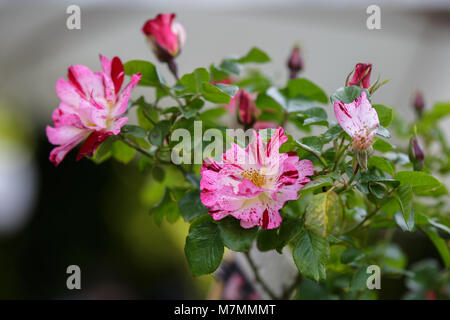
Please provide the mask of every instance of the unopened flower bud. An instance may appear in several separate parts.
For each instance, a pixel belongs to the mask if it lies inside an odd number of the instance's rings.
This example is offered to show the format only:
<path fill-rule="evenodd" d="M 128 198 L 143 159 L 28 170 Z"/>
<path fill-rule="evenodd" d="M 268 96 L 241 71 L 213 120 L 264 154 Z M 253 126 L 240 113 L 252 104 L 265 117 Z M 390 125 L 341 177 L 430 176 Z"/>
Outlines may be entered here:
<path fill-rule="evenodd" d="M 180 52 L 186 40 L 186 32 L 183 26 L 179 23 L 174 21 L 175 17 L 175 14 L 159 14 L 153 19 L 147 21 L 142 28 L 142 31 L 148 39 L 157 58 L 162 62 L 169 62 L 175 58 Z"/>
<path fill-rule="evenodd" d="M 303 60 L 301 56 L 300 55 L 300 48 L 296 45 L 292 50 L 291 54 L 287 62 L 287 65 L 289 69 L 290 73 L 290 79 L 293 79 L 297 77 L 298 72 L 300 72 L 303 68 Z"/>
<path fill-rule="evenodd" d="M 414 168 L 414 170 L 419 171 L 423 168 L 425 155 L 416 137 L 413 138 L 411 138 L 409 146 L 409 156 L 410 160 L 413 164 Z"/>
<path fill-rule="evenodd" d="M 372 68 L 372 64 L 368 63 L 357 63 L 355 67 L 352 78 L 348 83 L 349 87 L 355 85 L 366 89 L 370 88 L 370 79 Z"/>
<path fill-rule="evenodd" d="M 419 118 L 422 114 L 425 106 L 423 93 L 419 90 L 416 90 L 413 102 L 413 106 Z"/>
<path fill-rule="evenodd" d="M 237 114 L 238 122 L 242 124 L 246 127 L 251 127 L 254 123 L 256 119 L 256 107 L 252 98 L 250 94 L 244 90 L 240 90 L 236 95 L 237 109 Z"/>

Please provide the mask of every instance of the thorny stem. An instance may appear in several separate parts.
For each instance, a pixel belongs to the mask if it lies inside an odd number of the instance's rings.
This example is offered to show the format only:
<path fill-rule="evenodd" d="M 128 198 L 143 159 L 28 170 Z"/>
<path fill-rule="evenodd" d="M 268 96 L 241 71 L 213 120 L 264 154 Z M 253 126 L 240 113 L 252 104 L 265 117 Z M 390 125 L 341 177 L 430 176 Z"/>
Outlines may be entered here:
<path fill-rule="evenodd" d="M 255 280 L 261 285 L 264 290 L 269 296 L 271 299 L 276 300 L 277 298 L 275 294 L 273 292 L 262 279 L 259 273 L 259 271 L 253 260 L 248 252 L 245 252 L 245 255 L 251 267 L 255 277 Z"/>

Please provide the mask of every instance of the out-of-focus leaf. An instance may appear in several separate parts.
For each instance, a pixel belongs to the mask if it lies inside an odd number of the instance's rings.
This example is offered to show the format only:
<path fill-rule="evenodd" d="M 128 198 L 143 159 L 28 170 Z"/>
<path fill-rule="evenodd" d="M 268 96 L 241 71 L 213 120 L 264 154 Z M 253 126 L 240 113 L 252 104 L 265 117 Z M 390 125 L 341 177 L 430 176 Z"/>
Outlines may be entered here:
<path fill-rule="evenodd" d="M 299 95 L 303 95 L 309 99 L 323 103 L 328 103 L 328 98 L 325 92 L 318 86 L 309 80 L 304 78 L 299 78 L 297 79 L 293 79 L 288 82 L 288 89 L 290 97 L 295 97 Z"/>

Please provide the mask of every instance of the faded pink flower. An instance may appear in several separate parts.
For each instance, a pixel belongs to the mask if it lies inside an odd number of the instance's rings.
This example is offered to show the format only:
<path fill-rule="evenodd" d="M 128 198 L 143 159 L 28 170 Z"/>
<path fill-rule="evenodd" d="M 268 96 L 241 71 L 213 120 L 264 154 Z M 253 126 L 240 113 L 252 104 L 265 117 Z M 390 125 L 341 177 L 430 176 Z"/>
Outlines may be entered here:
<path fill-rule="evenodd" d="M 147 36 L 152 46 L 154 52 L 158 59 L 163 62 L 168 62 L 178 55 L 186 40 L 186 32 L 183 26 L 180 23 L 172 21 L 175 19 L 175 13 L 170 14 L 159 14 L 153 19 L 147 21 L 142 28 L 142 32 Z"/>
<path fill-rule="evenodd" d="M 368 99 L 365 91 L 363 91 L 359 97 L 350 103 L 346 104 L 341 101 L 334 101 L 334 109 L 335 115 L 339 124 L 343 129 L 352 139 L 352 149 L 364 150 L 368 148 L 372 145 L 374 137 L 380 124 L 377 112 L 371 105 Z"/>
<path fill-rule="evenodd" d="M 77 160 L 87 156 L 92 156 L 98 146 L 112 134 L 117 135 L 123 125 L 127 122 L 128 118 L 120 116 L 126 111 L 131 92 L 140 80 L 141 74 L 134 74 L 126 87 L 120 92 L 124 78 L 124 69 L 121 61 L 117 56 L 110 60 L 100 54 L 103 71 L 94 73 L 84 65 L 76 65 L 68 68 L 68 80 L 61 78 L 56 82 L 56 92 L 61 101 L 58 108 L 53 111 L 52 118 L 55 127 L 47 126 L 46 131 L 49 142 L 57 146 L 50 152 L 50 161 L 57 165 L 61 162 L 69 151 L 85 140 L 78 153 Z"/>
<path fill-rule="evenodd" d="M 368 89 L 370 86 L 370 79 L 372 68 L 372 64 L 368 63 L 357 63 L 354 70 L 352 79 L 349 81 L 348 85 L 351 86 L 355 85 L 364 88 Z"/>
<path fill-rule="evenodd" d="M 307 177 L 313 175 L 313 166 L 310 160 L 301 160 L 293 153 L 279 153 L 280 146 L 287 140 L 283 128 L 278 127 L 267 143 L 263 141 L 258 131 L 254 131 L 254 138 L 244 150 L 235 143 L 222 155 L 222 159 L 219 163 L 211 159 L 206 159 L 201 169 L 202 178 L 200 184 L 202 203 L 209 208 L 209 213 L 216 221 L 230 215 L 240 220 L 242 228 L 250 228 L 258 225 L 265 229 L 277 228 L 281 223 L 282 219 L 279 213 L 286 201 L 298 199 L 298 191 L 311 180 Z"/>

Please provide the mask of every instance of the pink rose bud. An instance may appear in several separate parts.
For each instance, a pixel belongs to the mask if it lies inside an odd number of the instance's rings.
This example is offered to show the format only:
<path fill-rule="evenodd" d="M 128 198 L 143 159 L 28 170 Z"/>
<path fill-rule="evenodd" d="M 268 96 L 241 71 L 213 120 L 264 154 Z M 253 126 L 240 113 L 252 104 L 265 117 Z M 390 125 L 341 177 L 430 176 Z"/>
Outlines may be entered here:
<path fill-rule="evenodd" d="M 424 98 L 423 94 L 420 90 L 416 90 L 413 102 L 414 109 L 415 109 L 418 116 L 419 117 L 421 117 L 422 114 L 425 106 Z"/>
<path fill-rule="evenodd" d="M 300 55 L 300 49 L 297 45 L 292 50 L 291 54 L 287 62 L 287 65 L 289 69 L 290 73 L 290 79 L 292 79 L 296 78 L 298 73 L 303 69 L 303 60 L 301 56 Z"/>
<path fill-rule="evenodd" d="M 366 89 L 370 88 L 370 77 L 372 69 L 372 64 L 368 63 L 367 64 L 363 63 L 358 63 L 355 67 L 352 78 L 351 79 L 348 83 L 349 87 L 355 85 Z"/>
<path fill-rule="evenodd" d="M 242 124 L 246 127 L 251 127 L 256 119 L 256 107 L 250 94 L 244 90 L 240 90 L 237 94 L 236 101 L 238 105 L 237 112 L 238 122 Z"/>
<path fill-rule="evenodd" d="M 418 138 L 413 138 L 410 140 L 409 151 L 409 156 L 410 160 L 413 164 L 415 170 L 417 171 L 422 169 L 424 165 L 424 161 L 425 155 L 417 139 Z"/>
<path fill-rule="evenodd" d="M 81 65 L 72 66 L 68 69 L 67 80 L 61 77 L 56 84 L 56 92 L 61 101 L 58 108 L 54 110 L 52 117 L 54 127 L 47 126 L 46 131 L 49 142 L 57 146 L 50 152 L 50 161 L 57 165 L 62 161 L 68 152 L 84 141 L 78 153 L 77 160 L 87 156 L 92 156 L 98 146 L 110 136 L 119 134 L 122 126 L 129 120 L 125 115 L 131 92 L 142 78 L 140 73 L 132 75 L 130 82 L 121 90 L 124 79 L 124 68 L 120 59 L 116 57 L 110 60 L 100 54 L 100 59 L 103 71 L 99 72 L 93 72 L 85 66 Z"/>
<path fill-rule="evenodd" d="M 175 14 L 159 14 L 153 19 L 147 21 L 142 28 L 142 32 L 146 35 L 152 46 L 152 48 L 157 58 L 162 62 L 170 62 L 178 55 L 186 40 L 186 32 L 183 26 L 179 22 L 174 22 Z"/>

